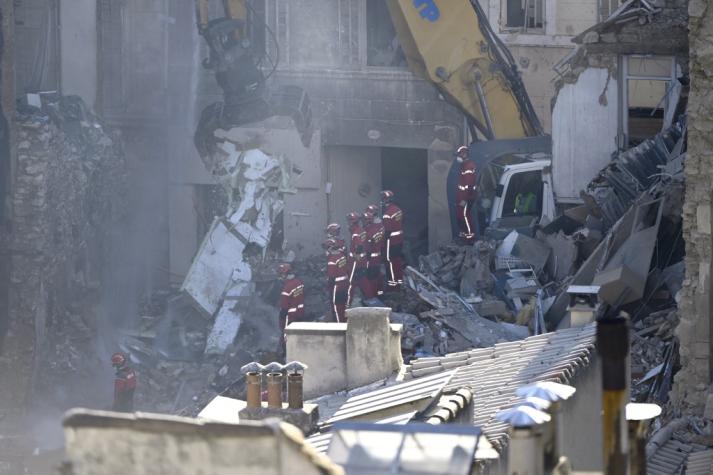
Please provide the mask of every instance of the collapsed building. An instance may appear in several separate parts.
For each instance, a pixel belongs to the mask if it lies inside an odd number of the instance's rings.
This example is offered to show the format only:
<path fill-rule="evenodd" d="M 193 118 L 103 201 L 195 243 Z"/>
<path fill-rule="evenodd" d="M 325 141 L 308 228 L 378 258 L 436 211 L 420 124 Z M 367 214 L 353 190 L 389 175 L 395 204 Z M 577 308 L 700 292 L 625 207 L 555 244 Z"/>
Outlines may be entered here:
<path fill-rule="evenodd" d="M 444 190 L 452 150 L 467 137 L 460 114 L 404 69 L 377 2 L 339 2 L 316 6 L 258 2 L 256 11 L 272 29 L 274 37 L 256 39 L 270 49 L 280 45 L 283 60 L 272 78 L 275 84 L 301 84 L 313 99 L 316 128 L 307 147 L 291 127 L 275 123 L 220 132 L 220 150 L 202 163 L 190 142 L 196 110 L 215 95 L 208 79 L 195 71 L 201 43 L 176 30 L 192 27 L 191 7 L 151 2 L 100 3 L 94 19 L 101 41 L 100 70 L 105 72 L 121 63 L 134 72 L 102 75 L 95 107 L 123 132 L 127 158 L 147 176 L 138 208 L 150 201 L 133 225 L 152 230 L 135 244 L 130 273 L 122 277 L 138 282 L 130 292 L 123 289 L 118 301 L 144 301 L 137 324 L 134 305 L 117 304 L 112 313 L 122 329 L 118 346 L 131 355 L 148 388 L 139 390 L 140 404 L 162 411 L 194 415 L 216 395 L 243 397 L 245 390 L 240 367 L 250 361 L 273 362 L 278 341 L 269 263 L 290 259 L 309 279 L 311 320 L 324 316 L 322 265 L 318 245 L 325 224 L 377 200 L 380 188 L 393 188 L 407 209 L 409 249 L 408 290 L 389 300 L 391 325 L 401 325 L 401 350 L 408 363 L 403 376 L 416 380 L 464 366 L 465 370 L 426 381 L 439 387 L 428 409 L 397 422 L 458 419 L 474 394 L 488 401 L 473 420 L 496 450 L 480 456 L 505 459 L 505 426 L 494 422 L 492 408 L 516 402 L 509 391 L 526 380 L 509 381 L 508 363 L 542 368 L 526 375 L 573 380 L 589 372 L 592 330 L 566 329 L 594 318 L 596 306 L 628 311 L 632 324 L 632 397 L 665 404 L 678 368 L 667 416 L 702 412 L 709 398 L 710 339 L 708 322 L 709 176 L 703 159 L 705 100 L 697 100 L 705 86 L 706 54 L 688 56 L 686 3 L 629 1 L 616 8 L 609 2 L 592 2 L 586 19 L 557 15 L 557 22 L 544 21 L 554 2 L 532 2 L 526 12 L 520 2 L 489 2 L 490 21 L 517 53 L 526 86 L 545 90 L 545 78 L 558 77 L 552 108 L 552 170 L 553 193 L 558 205 L 576 205 L 558 217 L 488 237 L 471 248 L 451 244 Z M 78 256 L 101 244 L 97 229 L 110 229 L 116 208 L 91 221 L 91 229 L 58 229 L 73 219 L 62 219 L 56 233 L 81 243 L 58 251 L 12 249 L 14 268 L 7 283 L 42 337 L 56 332 L 57 310 L 66 304 L 55 297 L 93 286 L 94 259 Z M 681 433 L 684 425 L 703 439 L 709 430 L 695 421 L 678 426 L 663 443 L 708 456 L 700 440 Z M 690 7 L 692 45 L 707 34 L 707 7 L 695 3 Z M 38 198 L 20 187 L 16 191 L 17 243 L 29 246 L 22 238 L 25 207 Z M 480 361 L 502 358 L 493 395 L 482 385 L 489 381 Z M 62 324 L 92 338 L 95 329 L 71 310 Z M 531 354 L 551 346 L 553 355 L 577 361 L 563 371 L 547 357 L 535 362 Z M 37 284 L 40 269 L 50 268 L 43 280 L 55 283 L 62 267 L 74 282 L 59 289 Z M 197 424 L 183 420 L 162 424 L 144 421 L 153 431 L 180 432 Z M 296 24 L 315 22 L 317 8 L 323 21 L 309 46 Z M 159 77 L 164 95 L 145 97 L 140 84 Z M 77 369 L 79 344 L 65 341 L 56 346 L 73 355 L 65 364 Z M 334 388 L 361 410 L 359 387 Z M 162 48 L 136 51 L 129 31 Z M 94 427 L 105 415 L 70 419 L 69 425 Z M 113 140 L 95 139 L 114 156 L 110 163 L 122 168 Z M 103 130 L 94 117 L 70 117 L 82 127 Z M 549 94 L 535 97 L 539 115 L 549 114 Z M 346 348 L 349 328 L 329 327 Z M 327 423 L 316 437 L 322 448 L 332 436 Z M 198 93 L 199 100 L 174 100 L 184 88 Z M 140 28 L 158 13 L 162 19 L 157 29 Z M 36 120 L 19 120 L 21 138 Z M 553 73 L 545 68 L 572 48 Z M 35 177 L 20 155 L 18 171 Z M 466 385 L 477 386 L 471 395 L 455 394 Z M 563 348 L 559 338 L 576 341 L 576 348 Z M 28 156 L 43 158 L 44 142 Z M 50 114 L 49 127 L 67 122 Z M 128 427 L 135 422 L 120 418 L 111 423 Z M 108 210 L 104 196 L 91 205 Z M 47 259 L 47 255 L 64 255 L 68 261 Z M 653 455 L 666 464 L 665 450 Z M 113 181 L 101 193 L 115 193 Z M 25 251 L 46 256 L 32 260 Z M 387 420 L 381 413 L 367 420 Z M 51 241 L 44 230 L 40 242 Z"/>

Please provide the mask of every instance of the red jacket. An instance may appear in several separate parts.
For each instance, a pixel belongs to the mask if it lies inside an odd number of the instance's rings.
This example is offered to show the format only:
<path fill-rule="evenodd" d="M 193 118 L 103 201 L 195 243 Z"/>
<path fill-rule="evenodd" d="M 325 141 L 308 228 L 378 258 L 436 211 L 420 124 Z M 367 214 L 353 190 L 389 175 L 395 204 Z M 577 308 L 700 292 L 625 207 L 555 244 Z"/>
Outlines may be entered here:
<path fill-rule="evenodd" d="M 329 253 L 327 256 L 327 275 L 330 285 L 348 286 L 349 272 L 347 264 L 347 259 L 341 251 L 339 252 Z"/>
<path fill-rule="evenodd" d="M 465 159 L 461 164 L 460 172 L 458 180 L 458 188 L 456 194 L 456 201 L 459 205 L 463 201 L 470 202 L 476 199 L 476 195 L 475 191 L 476 187 L 476 167 L 474 162 L 469 159 Z"/>
<path fill-rule="evenodd" d="M 114 385 L 114 399 L 113 410 L 132 410 L 133 406 L 133 397 L 137 384 L 136 375 L 133 369 L 126 367 L 117 370 Z"/>
<path fill-rule="evenodd" d="M 304 315 L 304 301 L 305 297 L 304 292 L 304 286 L 302 281 L 296 278 L 285 280 L 280 297 L 280 309 L 287 312 L 287 316 L 290 322 L 301 319 Z"/>
<path fill-rule="evenodd" d="M 403 212 L 396 204 L 391 203 L 384 209 L 382 218 L 385 231 L 385 239 L 390 241 L 392 245 L 402 244 L 404 240 L 403 231 Z"/>
<path fill-rule="evenodd" d="M 351 239 L 349 256 L 351 262 L 356 262 L 357 268 L 366 267 L 368 258 L 367 249 L 367 235 L 363 228 L 359 225 L 350 226 Z"/>
<path fill-rule="evenodd" d="M 367 239 L 367 249 L 369 264 L 377 266 L 381 264 L 381 256 L 385 238 L 385 229 L 383 223 L 371 223 L 365 228 Z"/>

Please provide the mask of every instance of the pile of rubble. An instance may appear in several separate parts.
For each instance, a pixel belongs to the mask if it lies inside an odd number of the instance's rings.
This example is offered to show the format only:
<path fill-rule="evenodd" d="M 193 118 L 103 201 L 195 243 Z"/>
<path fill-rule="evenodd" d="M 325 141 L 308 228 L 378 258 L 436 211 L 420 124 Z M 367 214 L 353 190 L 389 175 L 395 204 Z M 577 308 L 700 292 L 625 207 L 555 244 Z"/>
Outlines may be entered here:
<path fill-rule="evenodd" d="M 631 389 L 631 398 L 638 402 L 650 402 L 665 403 L 672 383 L 673 372 L 677 364 L 678 353 L 677 342 L 674 336 L 674 330 L 679 321 L 676 308 L 671 308 L 649 314 L 642 319 L 635 321 L 632 327 L 632 335 L 630 355 L 631 359 L 631 376 L 633 383 Z"/>
<path fill-rule="evenodd" d="M 419 313 L 415 320 L 425 327 L 430 338 L 422 338 L 423 346 L 415 349 L 421 354 L 438 353 L 438 348 L 448 347 L 449 351 L 489 345 L 576 324 L 572 316 L 583 309 L 591 316 L 618 311 L 628 311 L 637 332 L 634 343 L 634 363 L 637 375 L 642 379 L 639 392 L 648 400 L 663 397 L 668 391 L 677 353 L 671 330 L 675 324 L 675 297 L 683 282 L 683 242 L 680 238 L 683 191 L 682 166 L 685 155 L 685 116 L 667 130 L 631 149 L 613 156 L 611 164 L 599 173 L 583 193 L 584 205 L 568 210 L 553 222 L 509 231 L 486 232 L 486 239 L 471 246 L 448 245 L 420 258 L 418 268 L 407 268 L 406 284 L 431 308 Z"/>

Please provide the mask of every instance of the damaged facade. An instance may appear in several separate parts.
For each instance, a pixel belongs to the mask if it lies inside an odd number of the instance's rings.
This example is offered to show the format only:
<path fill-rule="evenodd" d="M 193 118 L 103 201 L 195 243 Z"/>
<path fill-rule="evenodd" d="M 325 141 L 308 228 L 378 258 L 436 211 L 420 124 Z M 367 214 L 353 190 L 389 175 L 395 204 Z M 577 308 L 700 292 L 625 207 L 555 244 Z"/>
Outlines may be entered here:
<path fill-rule="evenodd" d="M 710 385 L 713 380 L 711 358 L 713 354 L 711 350 L 711 297 L 712 293 L 710 277 L 711 249 L 711 222 L 710 218 L 711 200 L 710 186 L 711 178 L 710 108 L 709 91 L 712 86 L 710 66 L 713 59 L 704 44 L 713 32 L 713 12 L 706 2 L 692 1 L 689 5 L 690 76 L 691 88 L 688 111 L 689 119 L 689 149 L 685 169 L 686 191 L 683 212 L 683 238 L 686 243 L 685 271 L 686 275 L 680 301 L 680 323 L 676 331 L 679 340 L 682 369 L 677 375 L 672 397 L 684 411 L 700 414 L 703 407 L 710 416 Z"/>

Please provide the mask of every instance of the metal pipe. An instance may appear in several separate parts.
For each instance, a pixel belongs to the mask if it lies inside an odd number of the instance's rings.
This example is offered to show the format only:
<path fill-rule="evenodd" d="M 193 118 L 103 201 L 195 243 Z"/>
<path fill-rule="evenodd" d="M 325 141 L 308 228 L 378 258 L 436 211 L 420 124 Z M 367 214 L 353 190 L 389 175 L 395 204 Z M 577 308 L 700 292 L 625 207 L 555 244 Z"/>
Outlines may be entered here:
<path fill-rule="evenodd" d="M 279 372 L 272 372 L 267 374 L 267 387 L 268 407 L 275 409 L 282 409 L 282 396 L 283 378 L 283 374 Z"/>
<path fill-rule="evenodd" d="M 289 373 L 287 385 L 288 387 L 288 407 L 291 409 L 303 409 L 303 375 L 299 373 Z"/>
<path fill-rule="evenodd" d="M 628 420 L 629 438 L 629 442 L 631 447 L 630 456 L 629 467 L 631 475 L 646 475 L 646 452 L 645 448 L 646 444 L 646 435 L 648 423 L 647 421 L 634 420 Z"/>
<path fill-rule="evenodd" d="M 476 73 L 475 80 L 475 86 L 480 106 L 490 137 L 486 137 L 489 139 L 496 139 L 492 121 L 489 110 L 486 98 L 480 82 L 481 77 L 480 73 Z"/>
<path fill-rule="evenodd" d="M 628 431 L 626 417 L 626 405 L 628 401 L 628 383 L 627 360 L 629 348 L 629 334 L 628 319 L 622 316 L 612 318 L 606 318 L 598 320 L 596 347 L 598 352 L 602 359 L 603 413 L 603 463 L 605 474 L 610 475 L 624 475 L 628 473 Z"/>
<path fill-rule="evenodd" d="M 246 374 L 247 396 L 247 408 L 257 408 L 261 407 L 261 396 L 262 376 L 260 372 L 249 372 Z"/>

